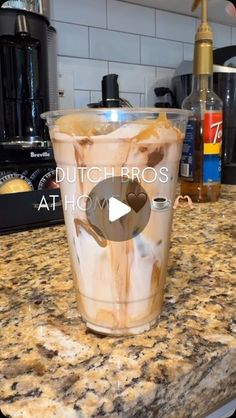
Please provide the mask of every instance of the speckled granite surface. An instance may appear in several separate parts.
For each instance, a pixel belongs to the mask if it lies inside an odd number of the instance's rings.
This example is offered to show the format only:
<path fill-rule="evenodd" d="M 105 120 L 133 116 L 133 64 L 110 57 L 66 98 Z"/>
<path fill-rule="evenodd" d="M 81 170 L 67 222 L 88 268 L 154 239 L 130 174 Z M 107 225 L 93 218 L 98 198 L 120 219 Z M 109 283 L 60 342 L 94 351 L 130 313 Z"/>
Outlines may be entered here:
<path fill-rule="evenodd" d="M 0 307 L 1 328 L 0 335 L 0 407 L 3 413 L 12 417 L 37 418 L 115 417 L 130 418 L 193 418 L 202 416 L 223 401 L 236 396 L 236 187 L 231 186 L 224 189 L 221 201 L 215 204 L 195 205 L 192 212 L 185 206 L 176 210 L 171 247 L 164 309 L 157 326 L 143 335 L 123 338 L 99 337 L 87 332 L 77 313 L 64 226 L 48 228 L 8 236 L 0 237 L 1 252 Z"/>

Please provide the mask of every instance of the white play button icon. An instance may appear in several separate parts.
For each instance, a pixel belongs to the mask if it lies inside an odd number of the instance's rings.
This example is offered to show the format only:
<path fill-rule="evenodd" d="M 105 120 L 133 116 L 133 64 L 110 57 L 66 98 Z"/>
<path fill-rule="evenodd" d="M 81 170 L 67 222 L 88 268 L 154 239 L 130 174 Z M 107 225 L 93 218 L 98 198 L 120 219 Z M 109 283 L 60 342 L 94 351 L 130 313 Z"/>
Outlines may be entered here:
<path fill-rule="evenodd" d="M 112 196 L 109 200 L 109 221 L 112 222 L 113 222 L 119 219 L 127 214 L 131 212 L 131 208 L 127 205 L 117 199 L 113 197 Z"/>
<path fill-rule="evenodd" d="M 108 241 L 119 242 L 127 241 L 133 238 L 142 232 L 147 225 L 149 221 L 151 213 L 151 203 L 145 190 L 138 181 L 124 181 L 124 177 L 110 177 L 110 178 L 100 181 L 90 192 L 86 201 L 86 216 L 89 224 L 99 245 L 106 246 Z M 75 220 L 76 225 L 80 228 L 80 220 Z"/>

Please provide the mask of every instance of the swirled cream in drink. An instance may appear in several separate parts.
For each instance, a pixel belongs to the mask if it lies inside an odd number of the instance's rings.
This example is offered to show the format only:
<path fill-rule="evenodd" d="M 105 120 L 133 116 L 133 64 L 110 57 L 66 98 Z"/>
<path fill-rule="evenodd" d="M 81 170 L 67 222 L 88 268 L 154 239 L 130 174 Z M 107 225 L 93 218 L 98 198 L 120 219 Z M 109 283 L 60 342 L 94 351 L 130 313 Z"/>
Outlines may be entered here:
<path fill-rule="evenodd" d="M 187 119 L 187 112 L 178 110 L 139 109 L 95 109 L 93 110 L 77 110 L 69 112 L 52 112 L 45 115 L 49 126 L 57 167 L 57 178 L 60 185 L 75 285 L 79 311 L 88 328 L 101 333 L 114 335 L 135 334 L 149 329 L 156 321 L 161 311 L 166 274 L 172 218 L 179 164 Z"/>

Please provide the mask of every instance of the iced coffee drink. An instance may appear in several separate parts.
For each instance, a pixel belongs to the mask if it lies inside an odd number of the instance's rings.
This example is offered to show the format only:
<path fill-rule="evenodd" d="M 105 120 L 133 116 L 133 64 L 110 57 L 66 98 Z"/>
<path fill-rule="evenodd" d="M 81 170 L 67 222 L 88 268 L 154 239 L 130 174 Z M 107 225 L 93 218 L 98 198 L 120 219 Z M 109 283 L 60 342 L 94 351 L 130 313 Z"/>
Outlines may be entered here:
<path fill-rule="evenodd" d="M 112 109 L 95 110 L 79 110 L 68 114 L 60 112 L 48 113 L 47 117 L 57 165 L 57 178 L 60 185 L 69 245 L 73 275 L 79 311 L 88 328 L 100 333 L 115 335 L 134 334 L 148 330 L 155 322 L 161 312 L 166 275 L 172 218 L 179 164 L 187 119 L 187 111 L 159 111 L 155 109 L 136 110 Z M 108 217 L 110 200 L 114 193 L 115 199 L 130 207 L 130 213 L 113 221 Z M 88 214 L 88 199 L 100 205 L 100 212 L 96 212 L 96 208 L 90 205 Z M 100 184 L 104 185 L 96 195 L 97 188 Z M 135 191 L 137 185 L 141 187 L 142 192 Z M 136 207 L 131 204 L 136 200 Z M 90 199 L 95 196 L 95 200 Z"/>

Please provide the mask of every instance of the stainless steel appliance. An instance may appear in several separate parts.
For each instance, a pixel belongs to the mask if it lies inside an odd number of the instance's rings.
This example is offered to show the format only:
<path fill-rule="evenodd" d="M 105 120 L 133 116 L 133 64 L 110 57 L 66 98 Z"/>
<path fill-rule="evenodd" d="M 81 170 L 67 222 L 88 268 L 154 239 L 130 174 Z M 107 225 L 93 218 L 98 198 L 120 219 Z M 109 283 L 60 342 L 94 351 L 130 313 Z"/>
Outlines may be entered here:
<path fill-rule="evenodd" d="M 39 117 L 44 111 L 57 109 L 57 85 L 55 29 L 50 26 L 50 18 L 49 1 L 43 0 L 11 0 L 7 1 L 0 1 L 0 233 L 4 233 L 59 222 L 63 219 L 59 190 L 55 180 L 55 162 L 47 128 L 44 121 Z"/>
<path fill-rule="evenodd" d="M 218 96 L 222 99 L 223 103 L 224 126 L 223 131 L 223 142 L 222 165 L 222 182 L 225 184 L 236 184 L 236 69 L 232 66 L 236 64 L 236 46 L 227 48 L 223 48 L 214 51 L 214 90 Z M 172 81 L 172 88 L 176 101 L 178 107 L 181 107 L 183 100 L 191 93 L 192 83 L 192 61 L 184 61 L 176 71 Z"/>

